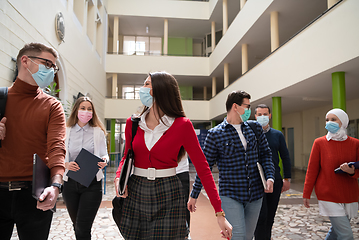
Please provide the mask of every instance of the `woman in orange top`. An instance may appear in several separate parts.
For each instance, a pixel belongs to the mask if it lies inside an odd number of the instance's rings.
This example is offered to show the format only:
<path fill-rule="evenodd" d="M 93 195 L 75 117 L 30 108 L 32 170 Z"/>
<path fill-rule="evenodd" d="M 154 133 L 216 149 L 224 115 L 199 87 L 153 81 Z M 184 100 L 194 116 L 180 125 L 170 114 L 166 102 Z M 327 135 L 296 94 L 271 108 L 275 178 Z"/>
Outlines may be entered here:
<path fill-rule="evenodd" d="M 346 131 L 349 121 L 348 115 L 342 109 L 332 109 L 326 115 L 326 128 L 328 131 L 327 135 L 319 138 L 314 141 L 310 157 L 304 185 L 303 196 L 303 200 L 305 207 L 309 208 L 309 199 L 314 186 L 318 200 L 319 212 L 322 216 L 328 216 L 332 225 L 325 239 L 353 239 L 353 234 L 350 223 L 350 218 L 356 217 L 358 213 L 358 204 L 359 190 L 357 180 L 359 176 L 359 169 L 355 169 L 354 166 L 349 167 L 347 163 L 359 161 L 359 140 L 348 136 Z M 343 173 L 335 173 L 335 169 L 339 167 Z"/>

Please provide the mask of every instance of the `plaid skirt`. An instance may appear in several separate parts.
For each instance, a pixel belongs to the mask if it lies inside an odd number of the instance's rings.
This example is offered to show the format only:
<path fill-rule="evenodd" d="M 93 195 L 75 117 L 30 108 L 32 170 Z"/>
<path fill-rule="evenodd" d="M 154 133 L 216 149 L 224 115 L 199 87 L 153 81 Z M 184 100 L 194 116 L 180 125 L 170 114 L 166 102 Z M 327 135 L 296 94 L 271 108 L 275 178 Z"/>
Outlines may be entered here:
<path fill-rule="evenodd" d="M 177 176 L 173 176 L 164 178 L 160 178 L 153 180 L 149 180 L 143 177 L 132 175 L 129 180 L 128 185 L 128 197 L 124 199 L 123 208 L 123 213 L 120 225 L 120 230 L 123 237 L 127 240 L 153 240 L 162 239 L 175 240 L 179 239 L 183 240 L 186 236 L 185 203 L 182 192 L 182 186 L 180 181 Z"/>

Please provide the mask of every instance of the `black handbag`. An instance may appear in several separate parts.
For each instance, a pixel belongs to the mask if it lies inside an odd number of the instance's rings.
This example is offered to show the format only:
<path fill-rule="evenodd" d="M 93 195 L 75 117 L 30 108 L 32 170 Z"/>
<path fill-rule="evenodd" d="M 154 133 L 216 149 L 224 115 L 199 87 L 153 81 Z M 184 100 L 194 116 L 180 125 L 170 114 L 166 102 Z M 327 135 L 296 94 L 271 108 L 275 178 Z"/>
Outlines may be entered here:
<path fill-rule="evenodd" d="M 132 134 L 131 147 L 128 151 L 125 159 L 122 168 L 119 180 L 119 190 L 118 188 L 119 195 L 123 195 L 125 191 L 127 184 L 129 178 L 132 172 L 134 161 L 134 153 L 132 149 L 132 143 L 137 131 L 138 126 L 139 118 L 136 118 L 132 117 L 131 120 L 133 122 L 132 127 Z M 114 219 L 117 226 L 120 227 L 120 221 L 122 217 L 122 210 L 124 199 L 125 198 L 115 196 L 113 200 L 112 201 L 113 208 L 112 213 Z"/>

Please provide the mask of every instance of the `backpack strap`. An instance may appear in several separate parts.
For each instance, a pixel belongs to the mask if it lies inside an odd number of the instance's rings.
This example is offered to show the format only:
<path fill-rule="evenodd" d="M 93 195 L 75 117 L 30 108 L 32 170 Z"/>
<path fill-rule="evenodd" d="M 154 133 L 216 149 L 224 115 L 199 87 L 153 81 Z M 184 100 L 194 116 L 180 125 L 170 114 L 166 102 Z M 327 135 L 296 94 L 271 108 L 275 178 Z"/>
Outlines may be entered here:
<path fill-rule="evenodd" d="M 4 117 L 5 113 L 6 101 L 7 103 L 8 88 L 6 87 L 0 87 L 0 120 Z M 1 146 L 1 139 L 0 141 L 0 148 Z"/>
<path fill-rule="evenodd" d="M 132 148 L 132 143 L 135 136 L 137 132 L 137 129 L 139 124 L 140 118 L 137 118 L 133 116 L 131 118 L 132 123 L 133 121 L 132 126 L 132 135 L 131 146 L 131 150 Z"/>
<path fill-rule="evenodd" d="M 256 128 L 256 123 L 255 125 L 254 121 L 247 121 L 248 124 L 250 128 L 251 128 L 255 135 L 257 144 L 258 160 L 260 156 L 259 151 L 259 134 Z"/>
<path fill-rule="evenodd" d="M 8 88 L 6 87 L 0 87 L 0 121 L 5 114 L 5 109 L 7 100 Z"/>

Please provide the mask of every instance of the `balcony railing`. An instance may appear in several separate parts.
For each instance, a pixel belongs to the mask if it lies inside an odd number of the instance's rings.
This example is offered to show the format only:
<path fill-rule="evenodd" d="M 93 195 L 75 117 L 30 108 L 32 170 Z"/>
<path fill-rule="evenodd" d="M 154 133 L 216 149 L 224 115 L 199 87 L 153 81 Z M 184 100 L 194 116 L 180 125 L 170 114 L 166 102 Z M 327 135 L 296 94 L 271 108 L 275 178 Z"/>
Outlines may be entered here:
<path fill-rule="evenodd" d="M 182 57 L 180 56 L 189 57 L 209 57 L 204 55 L 186 54 L 166 54 L 153 52 L 147 51 L 136 51 L 134 52 L 107 52 L 107 54 L 120 55 L 126 55 L 131 56 L 135 55 L 140 56 L 177 56 Z"/>

